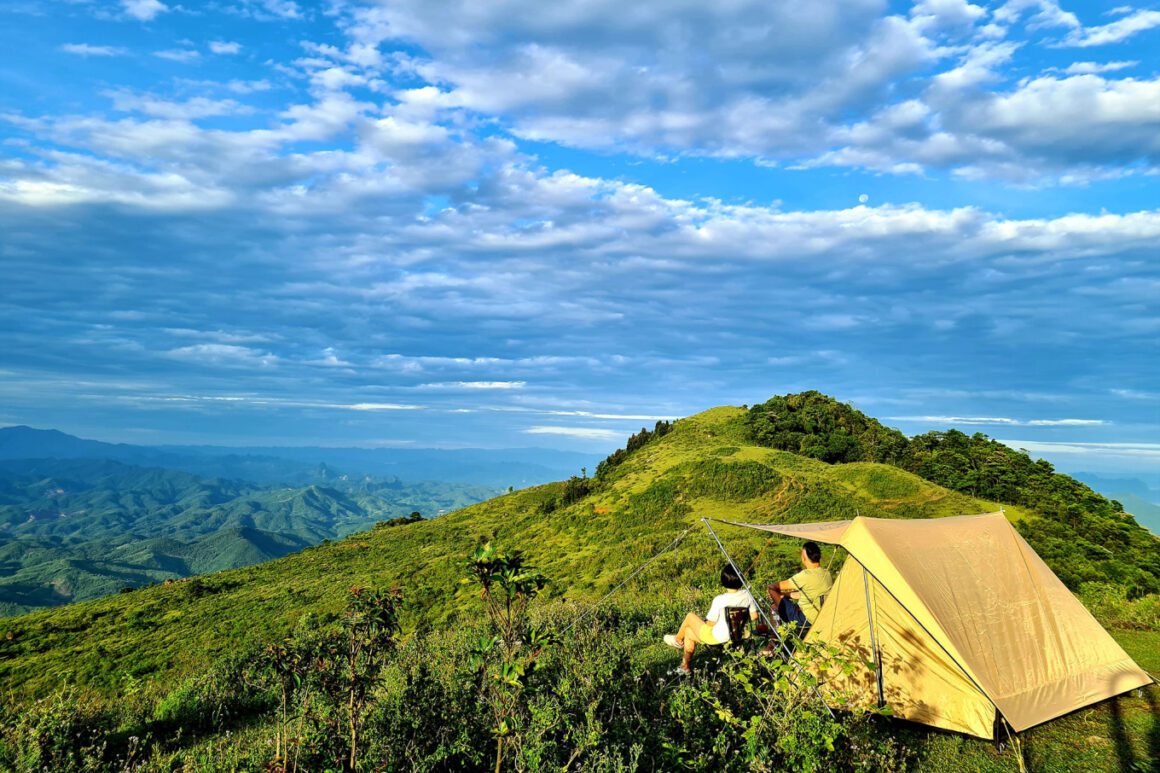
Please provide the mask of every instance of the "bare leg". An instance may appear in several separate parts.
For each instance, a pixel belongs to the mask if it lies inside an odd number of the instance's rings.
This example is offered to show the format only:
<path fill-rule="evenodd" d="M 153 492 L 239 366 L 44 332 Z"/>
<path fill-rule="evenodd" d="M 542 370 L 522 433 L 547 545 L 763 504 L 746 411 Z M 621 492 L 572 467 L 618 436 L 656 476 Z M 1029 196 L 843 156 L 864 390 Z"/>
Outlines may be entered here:
<path fill-rule="evenodd" d="M 767 594 L 771 601 L 773 610 L 775 617 L 780 614 L 780 610 L 781 602 L 785 595 L 781 592 L 776 584 L 767 586 Z M 777 650 L 775 642 L 776 642 L 777 631 L 773 631 L 771 636 L 763 652 L 770 655 L 775 654 Z"/>
<path fill-rule="evenodd" d="M 693 613 L 689 613 L 684 620 L 677 635 L 678 642 L 683 645 L 682 668 L 689 670 L 691 658 L 699 639 L 699 632 L 704 623 L 700 617 Z"/>

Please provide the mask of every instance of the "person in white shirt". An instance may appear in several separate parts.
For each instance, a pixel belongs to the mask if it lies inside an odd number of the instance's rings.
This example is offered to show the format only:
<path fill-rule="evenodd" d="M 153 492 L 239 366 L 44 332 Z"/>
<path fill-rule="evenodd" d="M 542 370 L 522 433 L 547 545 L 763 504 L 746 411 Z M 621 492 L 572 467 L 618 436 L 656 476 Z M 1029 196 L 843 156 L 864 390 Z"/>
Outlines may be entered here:
<path fill-rule="evenodd" d="M 704 620 L 694 613 L 687 614 L 676 635 L 668 634 L 664 636 L 665 644 L 683 650 L 682 662 L 676 673 L 689 676 L 691 659 L 697 644 L 722 644 L 729 641 L 729 623 L 726 611 L 727 607 L 743 607 L 749 609 L 751 622 L 758 619 L 758 607 L 751 594 L 744 588 L 744 584 L 732 564 L 727 563 L 722 569 L 720 580 L 727 592 L 715 596 Z"/>

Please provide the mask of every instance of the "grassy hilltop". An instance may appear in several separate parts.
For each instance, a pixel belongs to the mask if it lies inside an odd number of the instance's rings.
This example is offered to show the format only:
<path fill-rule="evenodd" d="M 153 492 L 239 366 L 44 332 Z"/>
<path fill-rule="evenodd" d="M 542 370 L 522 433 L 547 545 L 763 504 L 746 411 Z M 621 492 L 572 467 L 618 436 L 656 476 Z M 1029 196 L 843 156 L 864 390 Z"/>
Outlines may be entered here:
<path fill-rule="evenodd" d="M 1077 499 L 1068 483 L 1050 496 L 1076 499 L 1033 508 L 1057 487 L 1042 469 L 1036 494 L 1020 493 L 1002 502 L 950 490 L 894 463 L 851 461 L 835 465 L 819 459 L 837 447 L 844 454 L 856 453 L 848 443 L 812 445 L 803 454 L 767 447 L 792 441 L 783 434 L 755 432 L 755 422 L 770 420 L 758 410 L 722 406 L 642 434 L 600 466 L 599 474 L 517 491 L 429 521 L 378 528 L 268 562 L 0 621 L 0 689 L 13 705 L 73 683 L 109 697 L 125 692 L 163 695 L 226 658 L 255 651 L 301 627 L 338 616 L 352 586 L 399 586 L 407 600 L 402 619 L 403 641 L 450 642 L 477 628 L 481 608 L 477 591 L 461 583 L 465 557 L 483 541 L 520 552 L 551 581 L 536 603 L 547 618 L 564 619 L 598 598 L 685 530 L 691 530 L 679 549 L 661 557 L 600 611 L 602 621 L 642 614 L 652 622 L 624 637 L 645 636 L 627 657 L 643 669 L 642 661 L 667 662 L 669 651 L 655 645 L 656 637 L 683 607 L 712 587 L 722 558 L 698 521 L 703 516 L 762 522 L 800 522 L 854 517 L 926 518 L 993 511 L 1001 506 L 1061 576 L 1073 583 L 1123 574 L 1142 592 L 1156 579 L 1157 540 L 1085 486 Z M 1144 696 L 1116 706 L 1123 737 L 1108 738 L 1100 711 L 1086 713 L 1087 752 L 1119 751 L 1145 759 L 1156 739 Z M 757 582 L 781 578 L 794 568 L 797 543 L 724 526 L 717 529 L 743 568 L 750 566 Z M 1146 669 L 1159 669 L 1160 636 L 1134 618 L 1124 624 L 1137 630 L 1112 631 Z M 984 764 L 1009 769 L 981 744 L 922 733 L 930 766 L 963 744 Z M 1066 520 L 1111 534 L 1120 549 L 1074 550 L 1060 535 Z M 1069 759 L 1067 734 L 1056 725 L 1042 736 L 1044 761 Z M 1131 570 L 1117 568 L 1125 556 L 1142 556 Z M 1104 586 L 1104 601 L 1127 602 Z M 830 401 L 837 416 L 851 410 Z M 972 478 L 963 488 L 983 486 Z"/>

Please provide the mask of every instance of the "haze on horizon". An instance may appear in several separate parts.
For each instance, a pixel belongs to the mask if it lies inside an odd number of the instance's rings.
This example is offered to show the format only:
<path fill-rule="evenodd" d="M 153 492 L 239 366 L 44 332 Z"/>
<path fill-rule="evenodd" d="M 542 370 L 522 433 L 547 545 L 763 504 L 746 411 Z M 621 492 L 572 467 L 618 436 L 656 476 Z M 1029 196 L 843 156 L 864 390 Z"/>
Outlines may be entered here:
<path fill-rule="evenodd" d="M 1160 466 L 1160 111 L 1160 12 L 1142 6 L 1026 0 L 973 4 L 960 0 L 700 3 L 488 2 L 234 0 L 188 7 L 168 0 L 19 0 L 0 11 L 0 200 L 0 425 L 25 424 L 107 441 L 159 444 L 612 448 L 643 424 L 808 388 L 829 393 L 910 434 L 949 427 L 981 431 L 1073 470 L 1153 472 Z"/>

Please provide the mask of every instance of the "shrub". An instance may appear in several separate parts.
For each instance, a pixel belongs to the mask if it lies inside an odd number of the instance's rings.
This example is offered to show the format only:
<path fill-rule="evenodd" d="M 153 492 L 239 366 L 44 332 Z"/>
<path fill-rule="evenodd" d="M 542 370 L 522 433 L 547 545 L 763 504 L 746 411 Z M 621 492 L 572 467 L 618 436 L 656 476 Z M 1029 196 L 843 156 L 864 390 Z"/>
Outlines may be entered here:
<path fill-rule="evenodd" d="M 5 731 L 0 742 L 0 768 L 16 771 L 73 770 L 77 771 L 104 770 L 110 761 L 108 736 L 116 727 L 116 717 L 95 698 L 70 686 L 63 688 L 53 695 L 16 710 L 6 709 L 2 718 Z"/>
<path fill-rule="evenodd" d="M 1090 582 L 1082 584 L 1078 595 L 1081 601 L 1105 627 L 1145 630 L 1160 630 L 1160 594 L 1150 594 L 1130 601 L 1126 587 L 1117 584 L 1102 582 Z"/>
<path fill-rule="evenodd" d="M 162 727 L 181 728 L 186 732 L 224 730 L 236 722 L 239 717 L 267 711 L 272 706 L 271 693 L 255 680 L 251 656 L 235 655 L 226 658 L 207 670 L 185 678 L 158 700 L 153 708 L 152 719 Z"/>
<path fill-rule="evenodd" d="M 737 502 L 749 500 L 776 489 L 782 480 L 781 474 L 762 463 L 750 461 L 731 462 L 714 459 L 707 459 L 684 466 L 681 471 L 688 473 L 689 482 L 684 489 L 689 496 L 708 496 L 722 501 Z"/>

